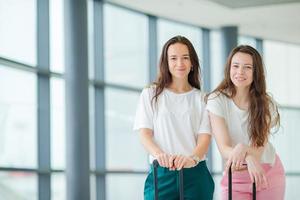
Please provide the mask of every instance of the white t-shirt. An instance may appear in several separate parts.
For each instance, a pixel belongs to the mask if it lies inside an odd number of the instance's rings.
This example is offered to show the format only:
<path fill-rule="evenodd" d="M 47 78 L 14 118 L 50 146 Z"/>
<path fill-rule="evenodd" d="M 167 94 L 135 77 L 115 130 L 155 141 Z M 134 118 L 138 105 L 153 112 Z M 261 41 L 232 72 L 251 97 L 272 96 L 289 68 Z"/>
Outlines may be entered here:
<path fill-rule="evenodd" d="M 226 124 L 231 138 L 232 143 L 234 146 L 239 143 L 250 145 L 250 141 L 248 133 L 248 111 L 243 110 L 238 107 L 231 98 L 226 97 L 224 94 L 218 93 L 220 95 L 214 94 L 209 95 L 207 105 L 207 110 L 212 113 L 225 119 Z M 261 162 L 262 163 L 274 164 L 275 160 L 276 153 L 275 149 L 272 144 L 268 142 L 265 147 L 264 151 L 262 155 Z"/>
<path fill-rule="evenodd" d="M 195 148 L 197 143 L 197 135 L 205 133 L 209 135 L 211 131 L 208 113 L 205 108 L 205 104 L 203 100 L 204 95 L 198 89 L 194 88 L 189 92 L 178 94 L 173 92 L 168 89 L 164 89 L 162 93 L 159 95 L 157 104 L 151 102 L 154 92 L 154 86 L 146 88 L 142 91 L 136 113 L 134 125 L 134 130 L 138 130 L 141 128 L 148 128 L 153 130 L 154 140 L 159 147 L 166 153 L 171 154 L 177 154 L 190 156 Z M 150 154 L 150 164 L 154 159 Z M 204 160 L 205 156 L 201 159 Z"/>

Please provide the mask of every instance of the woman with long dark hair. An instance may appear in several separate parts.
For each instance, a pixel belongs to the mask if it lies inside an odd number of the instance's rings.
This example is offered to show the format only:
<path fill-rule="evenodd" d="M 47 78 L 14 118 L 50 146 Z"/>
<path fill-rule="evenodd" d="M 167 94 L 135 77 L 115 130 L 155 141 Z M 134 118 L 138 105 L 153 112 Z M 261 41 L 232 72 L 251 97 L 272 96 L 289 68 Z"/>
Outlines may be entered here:
<path fill-rule="evenodd" d="M 274 148 L 269 140 L 271 129 L 278 127 L 280 118 L 277 107 L 274 101 L 266 91 L 266 83 L 263 62 L 261 57 L 257 50 L 250 46 L 246 45 L 242 45 L 233 49 L 229 56 L 225 67 L 224 78 L 220 85 L 207 97 L 207 105 L 213 133 L 220 152 L 224 160 L 225 172 L 221 182 L 222 194 L 223 199 L 227 199 L 228 185 L 227 172 L 230 166 L 234 172 L 232 177 L 233 187 L 233 197 L 236 199 L 250 199 L 252 192 L 252 182 L 255 182 L 257 187 L 257 199 L 263 200 L 267 199 L 278 200 L 284 199 L 285 183 L 284 169 L 280 160 Z"/>
<path fill-rule="evenodd" d="M 159 199 L 164 200 L 179 199 L 178 178 L 178 170 L 183 169 L 184 181 L 184 197 L 191 200 L 202 199 L 208 200 L 213 198 L 214 184 L 213 180 L 206 166 L 205 158 L 211 138 L 210 131 L 210 125 L 207 111 L 205 109 L 204 96 L 200 89 L 200 70 L 198 57 L 194 48 L 190 41 L 186 38 L 181 36 L 176 36 L 167 41 L 163 47 L 159 64 L 159 74 L 156 81 L 151 85 L 143 90 L 141 94 L 135 120 L 134 129 L 139 131 L 139 135 L 142 143 L 150 155 L 150 164 L 155 159 L 159 162 L 158 175 L 158 183 Z M 154 196 L 153 173 L 151 168 L 145 182 L 144 195 L 144 200 L 153 200 Z"/>

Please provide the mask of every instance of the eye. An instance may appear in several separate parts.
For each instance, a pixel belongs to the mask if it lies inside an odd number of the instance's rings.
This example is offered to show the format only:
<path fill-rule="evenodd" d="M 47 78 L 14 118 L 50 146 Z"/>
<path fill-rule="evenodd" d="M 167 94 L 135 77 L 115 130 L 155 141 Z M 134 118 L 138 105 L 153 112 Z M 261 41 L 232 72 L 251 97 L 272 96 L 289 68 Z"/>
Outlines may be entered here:
<path fill-rule="evenodd" d="M 185 59 L 183 60 L 187 60 L 191 59 L 187 56 L 183 58 Z"/>
<path fill-rule="evenodd" d="M 232 67 L 234 68 L 238 68 L 239 66 L 235 64 L 233 64 Z"/>

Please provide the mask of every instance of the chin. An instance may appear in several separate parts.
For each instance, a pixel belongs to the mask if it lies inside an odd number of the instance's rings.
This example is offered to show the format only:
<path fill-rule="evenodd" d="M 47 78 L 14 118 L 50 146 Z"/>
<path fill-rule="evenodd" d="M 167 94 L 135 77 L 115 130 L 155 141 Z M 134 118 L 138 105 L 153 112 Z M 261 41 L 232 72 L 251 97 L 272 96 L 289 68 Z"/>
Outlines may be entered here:
<path fill-rule="evenodd" d="M 251 86 L 248 84 L 246 84 L 234 83 L 235 87 L 238 88 L 248 88 Z"/>
<path fill-rule="evenodd" d="M 178 79 L 185 79 L 189 76 L 185 75 L 175 75 L 174 77 Z"/>

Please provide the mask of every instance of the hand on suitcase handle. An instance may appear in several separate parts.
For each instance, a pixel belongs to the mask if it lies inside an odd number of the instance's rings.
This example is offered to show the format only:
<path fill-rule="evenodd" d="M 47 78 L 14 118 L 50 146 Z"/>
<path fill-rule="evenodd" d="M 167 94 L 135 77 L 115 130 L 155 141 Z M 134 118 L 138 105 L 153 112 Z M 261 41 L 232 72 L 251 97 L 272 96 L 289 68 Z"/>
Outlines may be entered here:
<path fill-rule="evenodd" d="M 174 170 L 175 168 L 174 163 L 175 155 L 172 155 L 164 153 L 160 153 L 155 156 L 157 161 L 159 165 L 159 166 L 169 168 L 170 170 Z"/>
<path fill-rule="evenodd" d="M 156 159 L 159 165 L 159 166 L 169 168 L 169 170 L 180 170 L 183 168 L 190 168 L 195 166 L 195 162 L 190 156 L 178 155 L 173 155 L 162 153 L 156 156 Z"/>
<path fill-rule="evenodd" d="M 265 172 L 261 166 L 260 162 L 253 156 L 251 155 L 247 155 L 246 159 L 248 171 L 251 179 L 251 181 L 256 183 L 257 188 L 264 188 L 268 187 L 268 182 L 266 177 Z"/>
<path fill-rule="evenodd" d="M 228 171 L 230 166 L 232 169 L 232 171 L 237 171 L 245 169 L 244 164 L 245 164 L 245 160 L 248 150 L 248 146 L 244 144 L 240 143 L 236 145 L 235 146 L 231 152 L 227 161 L 226 166 L 226 171 Z"/>
<path fill-rule="evenodd" d="M 153 166 L 153 176 L 154 192 L 154 199 L 157 200 L 158 200 L 159 197 L 158 192 L 159 192 L 158 189 L 158 180 L 157 169 L 159 165 L 159 163 L 157 159 L 155 159 L 152 164 Z M 180 200 L 184 200 L 184 185 L 183 187 L 184 183 L 183 170 L 180 170 L 178 176 L 179 174 L 179 198 Z"/>
<path fill-rule="evenodd" d="M 228 170 L 228 200 L 232 200 L 232 167 L 230 166 Z M 252 199 L 255 200 L 256 200 L 256 184 L 257 183 L 253 182 L 252 187 Z"/>

